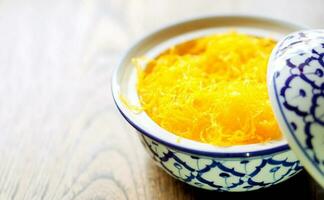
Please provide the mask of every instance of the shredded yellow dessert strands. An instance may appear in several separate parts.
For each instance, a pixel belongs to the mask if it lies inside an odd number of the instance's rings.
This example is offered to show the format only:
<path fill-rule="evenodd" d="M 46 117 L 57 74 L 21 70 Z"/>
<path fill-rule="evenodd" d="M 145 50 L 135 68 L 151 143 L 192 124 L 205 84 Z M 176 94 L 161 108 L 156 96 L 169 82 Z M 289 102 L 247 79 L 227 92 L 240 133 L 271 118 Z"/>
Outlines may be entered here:
<path fill-rule="evenodd" d="M 131 106 L 124 97 L 123 102 L 132 110 L 139 112 L 143 110 L 160 126 L 178 136 L 218 146 L 228 146 L 261 143 L 281 139 L 282 137 L 269 102 L 266 83 L 267 60 L 276 42 L 272 39 L 253 36 L 233 31 L 221 34 L 211 35 L 186 42 L 172 47 L 147 63 L 144 71 L 141 67 L 141 58 L 135 58 L 134 63 L 137 68 L 138 76 L 137 89 L 142 108 Z"/>

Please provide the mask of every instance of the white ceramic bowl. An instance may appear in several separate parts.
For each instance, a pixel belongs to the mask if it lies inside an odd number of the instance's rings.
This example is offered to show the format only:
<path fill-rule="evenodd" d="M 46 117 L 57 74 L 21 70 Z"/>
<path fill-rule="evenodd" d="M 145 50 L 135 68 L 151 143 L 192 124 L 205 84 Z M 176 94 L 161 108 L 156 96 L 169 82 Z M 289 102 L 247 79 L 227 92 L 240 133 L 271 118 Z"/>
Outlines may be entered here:
<path fill-rule="evenodd" d="M 303 28 L 297 25 L 287 23 L 270 19 L 256 17 L 240 16 L 213 16 L 203 18 L 195 19 L 183 22 L 163 28 L 145 37 L 134 45 L 125 55 L 114 72 L 112 79 L 112 94 L 118 109 L 127 122 L 137 130 L 142 143 L 155 161 L 160 166 L 169 174 L 175 178 L 194 186 L 210 190 L 225 191 L 248 191 L 268 187 L 283 181 L 299 172 L 302 168 L 298 160 L 289 148 L 286 140 L 271 142 L 264 144 L 258 144 L 227 147 L 218 147 L 186 139 L 182 139 L 179 141 L 177 136 L 161 128 L 148 117 L 145 112 L 135 113 L 127 109 L 120 99 L 120 95 L 125 96 L 132 104 L 139 105 L 136 89 L 136 72 L 135 68 L 131 63 L 131 59 L 137 57 L 144 56 L 152 58 L 175 44 L 205 35 L 215 33 L 223 32 L 233 28 L 238 31 L 259 36 L 267 36 L 278 40 L 287 34 Z"/>

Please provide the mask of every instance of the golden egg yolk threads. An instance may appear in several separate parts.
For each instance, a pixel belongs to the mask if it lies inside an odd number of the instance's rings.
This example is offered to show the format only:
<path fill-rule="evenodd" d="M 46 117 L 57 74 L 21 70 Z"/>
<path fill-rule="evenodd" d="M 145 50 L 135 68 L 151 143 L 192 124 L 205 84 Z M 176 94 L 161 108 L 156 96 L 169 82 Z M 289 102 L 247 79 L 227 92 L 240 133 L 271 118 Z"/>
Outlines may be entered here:
<path fill-rule="evenodd" d="M 142 108 L 158 125 L 178 136 L 218 146 L 228 146 L 261 143 L 281 139 L 282 135 L 279 129 L 270 104 L 267 90 L 266 79 L 267 63 L 271 52 L 276 42 L 274 40 L 235 32 L 230 32 L 203 37 L 174 46 L 149 62 L 144 70 L 139 70 L 137 88 Z"/>

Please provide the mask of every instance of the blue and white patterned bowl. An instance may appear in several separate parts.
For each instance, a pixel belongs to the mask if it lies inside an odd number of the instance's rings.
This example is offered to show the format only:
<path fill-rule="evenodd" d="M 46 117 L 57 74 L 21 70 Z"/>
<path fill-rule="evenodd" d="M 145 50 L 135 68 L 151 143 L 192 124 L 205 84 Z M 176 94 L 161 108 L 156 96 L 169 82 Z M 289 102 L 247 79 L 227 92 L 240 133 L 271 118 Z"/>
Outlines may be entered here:
<path fill-rule="evenodd" d="M 296 154 L 310 174 L 324 187 L 324 30 L 308 30 L 293 33 L 285 37 L 282 41 L 278 43 L 272 53 L 268 67 L 268 86 L 272 104 L 278 121 L 283 132 L 286 136 L 292 149 Z"/>
<path fill-rule="evenodd" d="M 210 190 L 223 191 L 250 191 L 268 187 L 286 180 L 300 171 L 302 168 L 299 161 L 289 147 L 286 140 L 271 142 L 264 144 L 258 144 L 227 147 L 218 147 L 190 140 L 184 139 L 179 140 L 177 136 L 161 128 L 148 117 L 145 112 L 135 113 L 127 109 L 120 99 L 120 95 L 125 96 L 132 104 L 139 105 L 136 89 L 136 69 L 131 63 L 132 58 L 143 56 L 153 58 L 174 44 L 204 35 L 214 33 L 226 31 L 234 27 L 237 31 L 261 36 L 268 36 L 276 39 L 280 39 L 289 33 L 296 31 L 303 27 L 278 21 L 263 18 L 242 16 L 215 16 L 191 20 L 167 27 L 145 37 L 133 46 L 122 59 L 115 71 L 112 78 L 112 93 L 117 107 L 122 115 L 130 125 L 136 129 L 143 144 L 155 162 L 169 174 L 177 179 L 194 186 Z"/>

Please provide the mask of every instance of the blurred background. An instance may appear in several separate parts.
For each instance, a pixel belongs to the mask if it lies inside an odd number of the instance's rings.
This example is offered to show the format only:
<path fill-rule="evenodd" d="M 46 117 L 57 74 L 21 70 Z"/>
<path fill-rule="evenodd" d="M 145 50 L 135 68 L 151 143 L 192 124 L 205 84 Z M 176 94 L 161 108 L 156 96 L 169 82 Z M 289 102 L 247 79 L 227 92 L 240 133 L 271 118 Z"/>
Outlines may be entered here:
<path fill-rule="evenodd" d="M 175 199 L 258 198 L 270 197 L 278 198 L 278 194 L 289 193 L 292 198 L 309 199 L 324 199 L 324 192 L 305 172 L 286 182 L 270 189 L 251 193 L 237 194 L 216 193 L 204 191 L 187 186 L 171 178 L 153 164 L 149 159 L 136 137 L 136 133 L 126 126 L 114 107 L 110 91 L 110 79 L 112 70 L 117 64 L 121 56 L 132 43 L 144 35 L 160 27 L 177 21 L 199 16 L 227 14 L 244 14 L 266 16 L 302 24 L 312 28 L 324 28 L 324 0 L 273 0 L 269 1 L 251 0 L 60 0 L 53 1 L 49 0 L 1 0 L 0 5 L 0 199 L 160 199 Z"/>

